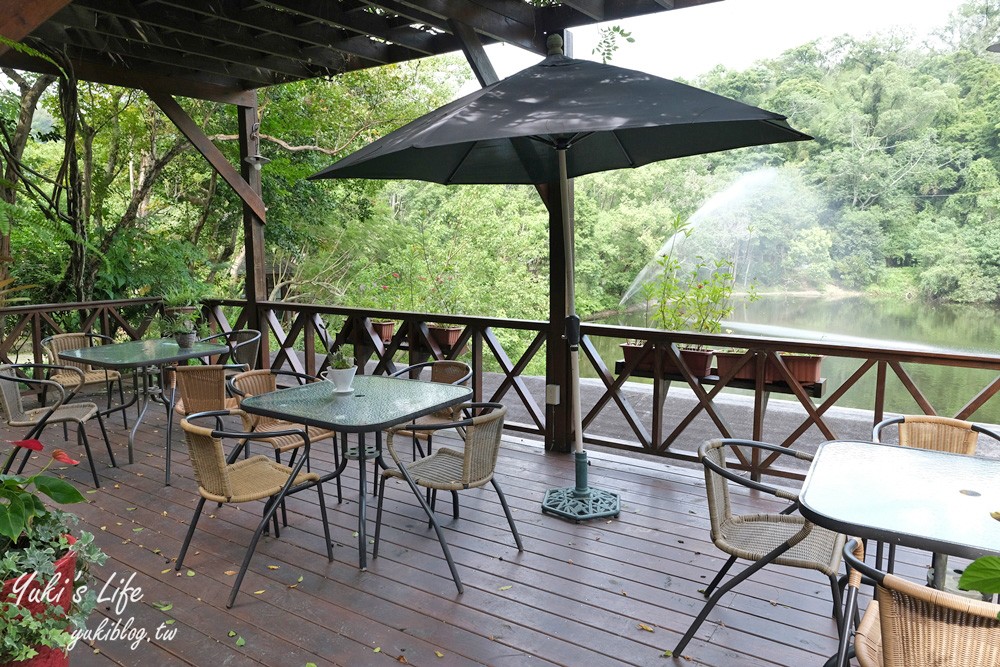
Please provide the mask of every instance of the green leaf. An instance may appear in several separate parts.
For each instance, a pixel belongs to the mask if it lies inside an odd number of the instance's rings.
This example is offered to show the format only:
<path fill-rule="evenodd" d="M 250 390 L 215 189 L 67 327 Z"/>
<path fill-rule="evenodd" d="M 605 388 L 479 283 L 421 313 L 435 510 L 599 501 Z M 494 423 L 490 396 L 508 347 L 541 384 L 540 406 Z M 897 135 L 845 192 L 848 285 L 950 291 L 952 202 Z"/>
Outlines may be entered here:
<path fill-rule="evenodd" d="M 161 611 L 165 612 L 171 610 L 173 607 L 172 603 L 168 602 L 153 602 L 152 606 Z"/>
<path fill-rule="evenodd" d="M 236 647 L 241 647 L 245 645 L 246 643 L 245 639 L 241 636 L 239 637 L 238 637 L 235 643 Z"/>
<path fill-rule="evenodd" d="M 986 556 L 977 559 L 968 565 L 961 576 L 958 583 L 959 588 L 963 590 L 973 590 L 988 594 L 995 594 L 1000 593 L 1000 556 Z"/>
<path fill-rule="evenodd" d="M 25 528 L 27 517 L 27 513 L 19 494 L 13 494 L 5 492 L 0 494 L 0 498 L 4 498 L 9 502 L 4 506 L 0 506 L 0 535 L 7 536 L 11 541 L 16 541 Z"/>
<path fill-rule="evenodd" d="M 39 475 L 35 477 L 33 481 L 38 491 L 46 495 L 57 503 L 66 504 L 82 502 L 85 500 L 82 494 L 71 484 L 65 481 L 52 477 Z"/>

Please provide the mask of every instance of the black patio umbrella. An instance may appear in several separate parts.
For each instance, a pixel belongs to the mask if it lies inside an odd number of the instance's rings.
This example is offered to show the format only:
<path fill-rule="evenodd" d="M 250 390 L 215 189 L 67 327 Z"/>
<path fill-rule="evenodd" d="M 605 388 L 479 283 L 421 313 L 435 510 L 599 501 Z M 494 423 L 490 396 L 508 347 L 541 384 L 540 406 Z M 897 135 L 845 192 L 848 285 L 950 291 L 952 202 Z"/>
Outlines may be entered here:
<path fill-rule="evenodd" d="M 574 403 L 572 407 L 576 459 L 576 487 L 547 491 L 542 510 L 578 520 L 618 514 L 618 496 L 588 487 L 579 400 L 579 322 L 574 308 L 573 215 L 569 208 L 568 179 L 584 174 L 643 165 L 656 161 L 749 146 L 811 139 L 788 125 L 785 117 L 690 86 L 637 71 L 561 56 L 561 38 L 550 36 L 550 55 L 542 62 L 430 112 L 317 173 L 309 178 L 415 179 L 446 184 L 531 184 L 558 183 L 562 207 L 561 223 L 565 240 L 567 300 L 567 337 L 570 347 Z"/>

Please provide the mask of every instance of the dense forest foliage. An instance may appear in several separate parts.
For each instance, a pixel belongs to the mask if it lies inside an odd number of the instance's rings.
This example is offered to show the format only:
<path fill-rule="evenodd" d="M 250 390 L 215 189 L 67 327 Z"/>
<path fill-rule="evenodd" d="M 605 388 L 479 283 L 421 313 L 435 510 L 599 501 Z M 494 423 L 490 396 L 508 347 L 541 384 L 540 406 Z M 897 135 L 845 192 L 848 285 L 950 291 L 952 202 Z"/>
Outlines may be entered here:
<path fill-rule="evenodd" d="M 969 0 L 928 44 L 895 35 L 808 43 L 740 72 L 719 67 L 688 83 L 788 116 L 791 124 L 815 140 L 711 154 L 576 179 L 578 311 L 584 314 L 618 308 L 665 242 L 670 223 L 678 214 L 695 228 L 685 244 L 687 254 L 733 258 L 738 278 L 762 290 L 842 288 L 965 302 L 1000 302 L 1000 57 L 985 50 L 1000 35 L 1000 0 Z M 307 181 L 306 176 L 452 97 L 470 75 L 460 56 L 449 56 L 264 90 L 260 99 L 262 152 L 272 160 L 263 171 L 267 250 L 276 279 L 275 299 L 510 317 L 546 318 L 548 288 L 547 215 L 534 189 L 526 186 L 441 186 L 417 182 Z M 19 284 L 32 284 L 32 302 L 156 295 L 180 281 L 212 285 L 217 296 L 241 295 L 242 225 L 238 200 L 150 101 L 135 91 L 4 70 L 8 79 L 0 90 L 0 216 L 10 236 L 10 273 Z M 233 110 L 210 103 L 182 100 L 186 109 L 235 163 L 237 144 Z"/>

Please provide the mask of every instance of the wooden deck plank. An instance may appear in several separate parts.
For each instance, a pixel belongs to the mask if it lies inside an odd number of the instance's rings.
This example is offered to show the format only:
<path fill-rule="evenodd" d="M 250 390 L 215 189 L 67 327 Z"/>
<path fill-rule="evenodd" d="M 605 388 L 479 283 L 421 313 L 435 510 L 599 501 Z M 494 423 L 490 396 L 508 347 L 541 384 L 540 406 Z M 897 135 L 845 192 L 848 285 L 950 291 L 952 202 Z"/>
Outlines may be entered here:
<path fill-rule="evenodd" d="M 505 445 L 498 473 L 527 549 L 519 554 L 491 487 L 461 493 L 461 519 L 452 521 L 449 497 L 441 496 L 438 513 L 467 591 L 458 596 L 436 539 L 407 486 L 394 482 L 387 488 L 381 554 L 360 572 L 356 560 L 357 465 L 350 464 L 343 478 L 344 501 L 338 505 L 333 483 L 326 488 L 335 560 L 326 561 L 316 495 L 311 490 L 288 500 L 289 523 L 279 538 L 262 538 L 233 610 L 224 609 L 232 577 L 258 519 L 257 508 L 206 507 L 180 577 L 171 569 L 196 503 L 196 487 L 179 429 L 175 431 L 172 487 L 163 487 L 164 421 L 161 411 L 138 434 L 135 464 L 111 470 L 95 445 L 103 488 L 85 495 L 90 504 L 73 508 L 112 559 L 95 573 L 102 582 L 120 572 L 136 572 L 145 597 L 124 615 L 135 617 L 133 626 L 153 631 L 167 617 L 175 619 L 176 639 L 145 642 L 133 651 L 123 642 L 97 641 L 98 654 L 83 644 L 72 653 L 74 666 L 159 664 L 364 665 L 406 659 L 406 664 L 435 665 L 687 665 L 773 667 L 819 664 L 836 649 L 828 582 L 818 573 L 779 567 L 766 568 L 722 599 L 678 663 L 664 658 L 705 602 L 699 591 L 725 560 L 710 542 L 702 472 L 696 467 L 594 454 L 591 458 L 590 484 L 621 493 L 622 517 L 574 524 L 539 512 L 544 490 L 573 485 L 573 460 L 519 442 Z M 63 472 L 83 490 L 93 490 L 86 462 Z M 739 508 L 768 508 L 772 503 L 746 492 L 733 498 Z M 333 465 L 332 451 L 316 446 L 312 468 L 324 471 Z M 110 430 L 120 460 L 124 462 L 126 433 L 115 419 Z M 919 574 L 923 558 L 903 553 L 900 565 Z M 52 428 L 42 441 L 78 453 Z M 89 625 L 118 619 L 113 609 L 102 609 Z M 369 495 L 369 530 L 372 535 L 376 500 Z M 151 606 L 160 600 L 174 604 L 168 613 Z"/>

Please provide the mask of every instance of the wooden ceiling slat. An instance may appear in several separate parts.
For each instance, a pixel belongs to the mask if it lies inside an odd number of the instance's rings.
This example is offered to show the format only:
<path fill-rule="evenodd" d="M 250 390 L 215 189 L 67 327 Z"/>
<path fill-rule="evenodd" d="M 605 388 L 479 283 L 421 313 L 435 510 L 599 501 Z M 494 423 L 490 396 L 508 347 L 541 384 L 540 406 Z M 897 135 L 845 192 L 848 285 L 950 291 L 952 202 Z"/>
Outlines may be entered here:
<path fill-rule="evenodd" d="M 319 21 L 324 24 L 391 42 L 415 52 L 414 57 L 418 54 L 424 56 L 440 53 L 440 49 L 435 50 L 433 35 L 426 31 L 416 29 L 409 25 L 396 27 L 390 26 L 386 19 L 368 11 L 344 11 L 332 3 L 321 0 L 262 0 L 261 4 L 270 7 L 274 7 Z M 455 39 L 455 50 L 460 47 Z M 436 46 L 442 46 L 439 41 Z"/>
<path fill-rule="evenodd" d="M 544 55 L 546 34 L 577 26 L 705 4 L 719 0 L 567 0 L 551 6 L 538 7 L 520 0 L 0 0 L 0 34 L 67 54 L 79 78 L 118 85 L 155 80 L 158 91 L 207 99 L 240 98 L 247 89 L 356 70 L 459 50 L 463 43 L 454 33 L 460 25 L 468 43 L 503 41 Z M 0 66 L 24 67 L 47 72 L 52 66 L 0 46 Z"/>

